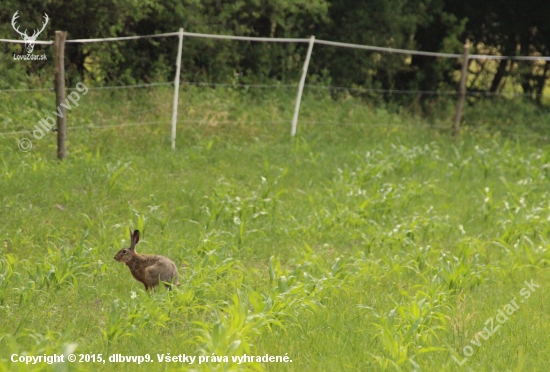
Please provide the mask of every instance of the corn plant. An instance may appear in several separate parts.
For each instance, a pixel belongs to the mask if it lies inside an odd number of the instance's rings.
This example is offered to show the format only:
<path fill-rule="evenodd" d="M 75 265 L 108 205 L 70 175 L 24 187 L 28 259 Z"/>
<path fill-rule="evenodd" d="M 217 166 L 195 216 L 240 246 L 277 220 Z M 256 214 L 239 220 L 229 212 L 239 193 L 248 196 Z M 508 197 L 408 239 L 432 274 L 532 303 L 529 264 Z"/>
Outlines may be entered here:
<path fill-rule="evenodd" d="M 135 302 L 130 302 L 129 306 L 121 305 L 120 299 L 115 299 L 112 304 L 104 327 L 101 331 L 103 335 L 104 340 L 107 344 L 107 349 L 109 349 L 110 345 L 119 339 L 119 338 L 135 336 L 139 330 L 146 326 L 149 322 L 149 317 L 147 311 L 142 306 Z"/>
<path fill-rule="evenodd" d="M 65 245 L 60 248 L 48 248 L 48 255 L 46 261 L 38 264 L 34 267 L 34 272 L 29 272 L 30 277 L 36 284 L 38 288 L 51 287 L 55 288 L 68 283 L 77 286 L 78 282 L 78 277 L 85 276 L 87 271 L 86 268 L 90 265 L 89 261 L 90 249 L 86 249 L 82 243 L 73 249 L 70 248 Z"/>
<path fill-rule="evenodd" d="M 0 259 L 0 306 L 3 306 L 8 295 L 8 288 L 10 284 L 10 280 L 14 274 L 13 265 L 15 262 L 15 257 L 12 255 L 7 255 L 6 258 Z"/>
<path fill-rule="evenodd" d="M 431 346 L 434 338 L 439 338 L 438 334 L 445 330 L 446 319 L 441 311 L 445 309 L 445 304 L 441 302 L 441 298 L 447 298 L 443 296 L 430 297 L 426 292 L 418 291 L 414 296 L 410 297 L 410 302 L 401 303 L 384 315 L 373 312 L 378 321 L 374 325 L 378 330 L 377 337 L 381 343 L 385 352 L 385 356 L 373 355 L 382 368 L 387 368 L 391 366 L 399 370 L 404 367 L 415 369 L 420 368 L 415 359 L 417 355 L 446 350 L 445 348 Z"/>
<path fill-rule="evenodd" d="M 211 370 L 227 370 L 237 364 L 230 358 L 233 356 L 246 354 L 250 354 L 254 347 L 252 343 L 253 338 L 259 334 L 264 328 L 276 325 L 284 330 L 284 325 L 269 312 L 251 312 L 248 297 L 245 291 L 237 291 L 233 296 L 232 301 L 223 311 L 218 314 L 218 319 L 212 326 L 203 322 L 194 322 L 200 327 L 194 341 L 198 344 L 198 353 L 202 355 L 213 356 L 227 356 L 228 362 L 221 363 L 210 362 L 209 366 Z M 247 364 L 241 368 L 252 368 L 260 370 L 258 363 Z M 254 309 L 261 310 L 259 307 Z"/>

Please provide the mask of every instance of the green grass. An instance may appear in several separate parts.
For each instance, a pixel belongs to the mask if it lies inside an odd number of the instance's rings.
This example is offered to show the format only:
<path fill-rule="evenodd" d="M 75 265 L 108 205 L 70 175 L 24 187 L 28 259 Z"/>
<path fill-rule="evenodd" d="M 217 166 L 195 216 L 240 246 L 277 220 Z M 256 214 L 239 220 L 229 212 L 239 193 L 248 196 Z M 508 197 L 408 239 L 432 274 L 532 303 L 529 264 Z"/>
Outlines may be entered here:
<path fill-rule="evenodd" d="M 25 134 L 0 137 L 0 371 L 252 370 L 285 371 L 392 370 L 459 371 L 546 370 L 550 345 L 549 314 L 550 150 L 545 142 L 480 130 L 466 130 L 456 141 L 417 118 L 389 113 L 349 98 L 336 101 L 320 94 L 304 96 L 297 139 L 289 138 L 293 97 L 279 92 L 244 93 L 238 90 L 188 89 L 181 91 L 177 150 L 169 148 L 171 91 L 89 92 L 69 115 L 69 127 L 159 122 L 151 125 L 68 130 L 68 159 L 56 161 L 55 133 L 34 141 L 29 153 L 18 151 L 17 142 Z M 171 292 L 160 289 L 150 295 L 113 256 L 121 248 L 127 246 L 130 226 L 143 232 L 137 252 L 169 256 L 179 267 L 181 287 Z M 51 108 L 51 94 L 5 96 L 6 107 L 0 118 L 2 132 L 29 129 Z M 11 362 L 11 355 L 71 354 L 86 354 L 150 356 L 152 363 L 86 363 L 25 365 Z M 157 362 L 157 354 L 227 357 L 229 362 L 196 364 Z M 514 299 L 519 306 L 490 338 L 483 340 L 486 322 Z M 245 355 L 289 356 L 291 363 L 232 363 L 232 357 Z M 540 286 L 522 304 L 520 292 L 530 280 Z M 461 368 L 452 357 L 462 360 L 469 344 L 473 353 Z"/>

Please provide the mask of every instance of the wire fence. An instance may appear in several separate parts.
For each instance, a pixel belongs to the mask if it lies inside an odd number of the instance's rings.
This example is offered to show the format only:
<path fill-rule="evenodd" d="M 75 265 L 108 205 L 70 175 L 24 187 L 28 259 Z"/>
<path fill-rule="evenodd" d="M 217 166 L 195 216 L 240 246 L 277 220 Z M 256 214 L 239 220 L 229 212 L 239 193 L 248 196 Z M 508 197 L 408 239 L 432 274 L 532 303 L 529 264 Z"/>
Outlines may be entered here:
<path fill-rule="evenodd" d="M 291 134 L 295 136 L 301 100 L 304 88 L 316 90 L 345 91 L 376 94 L 454 96 L 472 96 L 535 97 L 550 97 L 550 94 L 538 93 L 505 92 L 463 91 L 440 91 L 387 89 L 352 87 L 317 85 L 305 83 L 312 50 L 315 45 L 321 45 L 339 48 L 349 48 L 374 52 L 450 59 L 463 60 L 463 65 L 473 60 L 550 61 L 550 56 L 508 56 L 475 54 L 469 55 L 465 50 L 465 54 L 431 52 L 364 45 L 317 39 L 313 36 L 309 38 L 280 38 L 206 34 L 187 32 L 181 31 L 161 34 L 89 39 L 68 39 L 64 43 L 81 44 L 137 40 L 141 39 L 178 37 L 179 41 L 177 65 L 178 69 L 173 82 L 159 82 L 143 84 L 92 87 L 86 88 L 92 91 L 134 89 L 146 89 L 155 87 L 174 86 L 174 98 L 172 120 L 147 121 L 118 124 L 105 124 L 105 121 L 83 125 L 67 127 L 71 130 L 80 129 L 95 129 L 147 125 L 172 124 L 172 145 L 175 147 L 179 85 L 188 86 L 221 87 L 249 89 L 297 89 L 294 112 L 291 124 Z M 223 40 L 244 41 L 263 43 L 301 43 L 309 45 L 302 69 L 300 81 L 295 84 L 229 84 L 189 81 L 181 81 L 179 67 L 181 63 L 182 45 L 182 37 L 203 38 Z M 13 89 L 0 89 L 0 94 L 5 94 L 35 92 L 55 92 L 55 88 L 15 88 Z M 0 132 L 0 136 L 19 135 L 30 131 L 13 131 L 11 132 Z M 0 39 L 0 42 L 24 44 L 25 40 Z M 57 46 L 55 41 L 35 41 L 35 44 L 50 45 Z M 184 120 L 178 122 L 185 123 L 200 122 L 200 120 Z M 70 93 L 78 88 L 66 88 Z M 328 123 L 320 121 L 314 123 L 324 125 Z M 438 126 L 426 125 L 430 128 L 439 128 Z M 330 122 L 335 126 L 343 123 Z M 305 121 L 303 123 L 313 124 Z"/>
<path fill-rule="evenodd" d="M 445 91 L 439 90 L 435 91 L 419 90 L 405 90 L 393 89 L 371 88 L 360 88 L 340 86 L 333 86 L 304 84 L 304 88 L 319 90 L 344 91 L 367 93 L 401 94 L 416 95 L 432 95 L 455 96 L 460 93 L 456 91 Z M 234 88 L 263 89 L 296 88 L 299 84 L 258 84 L 226 83 L 214 83 L 202 82 L 182 81 L 179 85 L 188 86 L 221 87 Z M 490 96 L 513 97 L 550 97 L 550 94 L 544 93 L 497 92 L 473 91 L 467 91 L 465 95 L 472 96 Z M 174 82 L 166 82 L 164 83 L 157 83 L 126 85 L 122 85 L 95 87 L 88 87 L 89 90 L 112 90 L 129 89 L 146 88 L 160 86 L 173 86 Z M 54 92 L 54 88 L 23 88 L 19 89 L 0 89 L 0 93 L 32 92 L 41 91 L 47 91 Z M 66 88 L 67 92 L 77 90 L 76 88 Z"/>
<path fill-rule="evenodd" d="M 376 123 L 354 122 L 344 121 L 302 120 L 303 124 L 318 126 L 324 126 L 332 128 L 343 126 L 352 126 L 368 128 L 382 128 L 399 129 L 400 131 L 421 129 L 426 130 L 449 130 L 449 126 L 445 125 L 415 123 L 415 124 Z M 105 130 L 119 128 L 126 128 L 147 126 L 170 125 L 171 120 L 161 120 L 157 121 L 133 122 L 118 124 L 112 124 L 94 125 L 90 124 L 68 127 L 67 129 L 71 131 L 76 130 Z M 513 126 L 500 126 L 497 131 L 491 130 L 484 128 L 478 128 L 477 132 L 483 133 L 486 132 L 495 135 L 503 134 L 513 138 L 519 138 L 534 139 L 547 142 L 550 141 L 550 136 L 538 133 L 526 133 L 518 131 L 517 127 Z M 284 125 L 288 122 L 283 120 L 277 121 L 272 120 L 268 121 L 247 121 L 247 124 L 264 125 Z M 29 134 L 29 130 L 20 130 L 22 131 L 0 132 L 0 137 L 4 137 Z M 220 120 L 216 124 L 225 125 L 236 125 L 243 123 L 237 120 Z M 185 124 L 202 124 L 205 120 L 200 120 L 181 120 L 180 123 Z M 534 126 L 533 129 L 542 128 L 544 126 Z"/>

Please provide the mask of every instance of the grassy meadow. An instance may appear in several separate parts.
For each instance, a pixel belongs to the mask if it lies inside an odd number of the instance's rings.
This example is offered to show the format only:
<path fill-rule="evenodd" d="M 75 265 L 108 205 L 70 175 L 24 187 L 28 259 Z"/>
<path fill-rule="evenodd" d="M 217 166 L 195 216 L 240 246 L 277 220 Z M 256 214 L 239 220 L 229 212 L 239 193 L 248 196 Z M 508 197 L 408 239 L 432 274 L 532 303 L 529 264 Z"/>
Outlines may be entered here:
<path fill-rule="evenodd" d="M 0 136 L 0 371 L 234 371 L 238 370 L 273 371 L 546 371 L 550 347 L 550 149 L 545 138 L 517 136 L 512 131 L 483 129 L 487 122 L 528 127 L 521 116 L 502 119 L 465 114 L 467 124 L 480 119 L 478 129 L 467 129 L 454 141 L 449 135 L 447 119 L 429 121 L 387 109 L 377 108 L 348 96 L 335 100 L 321 92 L 307 92 L 302 102 L 298 137 L 289 137 L 294 93 L 183 87 L 180 99 L 177 149 L 170 149 L 171 90 L 90 91 L 69 114 L 68 155 L 64 162 L 57 161 L 54 132 L 38 140 L 24 134 Z M 138 253 L 167 255 L 179 266 L 180 286 L 172 291 L 145 292 L 142 284 L 133 279 L 127 267 L 112 258 L 119 249 L 129 246 L 129 227 L 142 231 Z M 3 93 L 0 126 L 2 132 L 28 130 L 54 108 L 52 92 Z M 78 362 L 28 365 L 12 361 L 12 354 L 33 356 L 74 353 Z M 110 355 L 147 357 L 146 363 L 108 361 Z M 241 359 L 245 356 L 288 356 L 287 363 Z M 158 361 L 159 356 L 196 356 L 194 363 Z M 23 136 L 32 139 L 33 150 L 21 153 L 17 144 Z"/>

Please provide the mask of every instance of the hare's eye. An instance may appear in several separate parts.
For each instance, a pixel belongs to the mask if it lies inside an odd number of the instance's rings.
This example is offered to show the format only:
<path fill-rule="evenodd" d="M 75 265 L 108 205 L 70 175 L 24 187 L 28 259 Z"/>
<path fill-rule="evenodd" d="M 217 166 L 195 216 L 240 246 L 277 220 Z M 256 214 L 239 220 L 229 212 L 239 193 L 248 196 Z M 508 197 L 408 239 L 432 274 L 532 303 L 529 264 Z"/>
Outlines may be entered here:
<path fill-rule="evenodd" d="M 123 254 L 127 253 L 127 251 L 125 248 L 122 252 Z"/>

